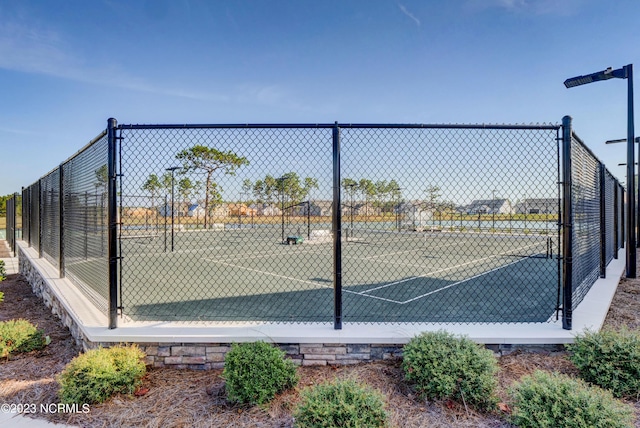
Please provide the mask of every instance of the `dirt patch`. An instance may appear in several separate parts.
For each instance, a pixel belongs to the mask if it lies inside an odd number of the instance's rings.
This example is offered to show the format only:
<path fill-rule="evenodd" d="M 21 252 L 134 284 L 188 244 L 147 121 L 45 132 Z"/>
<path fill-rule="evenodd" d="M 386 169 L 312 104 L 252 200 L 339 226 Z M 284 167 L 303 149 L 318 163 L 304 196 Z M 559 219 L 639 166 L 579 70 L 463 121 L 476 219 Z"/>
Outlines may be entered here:
<path fill-rule="evenodd" d="M 340 367 L 299 367 L 300 382 L 297 388 L 281 394 L 266 407 L 237 406 L 226 402 L 220 370 L 198 371 L 167 369 L 150 370 L 144 379 L 142 394 L 138 396 L 118 396 L 101 405 L 91 405 L 89 413 L 63 414 L 49 414 L 37 413 L 36 417 L 83 427 L 212 427 L 293 427 L 292 415 L 302 389 L 336 378 L 352 378 L 367 384 L 383 392 L 393 427 L 509 427 L 503 413 L 488 414 L 480 413 L 454 402 L 427 402 L 420 399 L 404 381 L 400 361 Z M 0 402 L 45 405 L 58 403 L 56 376 L 71 359 L 80 352 L 69 332 L 32 292 L 25 280 L 18 275 L 9 275 L 6 281 L 0 283 L 0 291 L 5 292 L 5 302 L 0 304 L 0 321 L 16 318 L 25 318 L 40 326 L 53 342 L 43 350 L 17 356 L 0 362 Z M 532 353 L 519 351 L 499 358 L 499 397 L 507 401 L 507 390 L 514 382 L 538 369 L 575 375 L 577 371 L 564 352 Z M 606 326 L 639 328 L 640 279 L 621 281 L 606 321 Z M 640 417 L 640 406 L 635 401 L 636 412 Z"/>

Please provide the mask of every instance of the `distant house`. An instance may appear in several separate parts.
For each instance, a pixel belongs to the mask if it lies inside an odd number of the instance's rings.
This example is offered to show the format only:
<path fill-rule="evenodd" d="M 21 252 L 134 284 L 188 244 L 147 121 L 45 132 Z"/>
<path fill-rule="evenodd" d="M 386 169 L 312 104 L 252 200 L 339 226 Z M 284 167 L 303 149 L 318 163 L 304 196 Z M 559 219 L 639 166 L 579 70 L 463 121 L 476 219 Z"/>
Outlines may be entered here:
<path fill-rule="evenodd" d="M 424 228 L 426 226 L 432 224 L 434 211 L 429 208 L 425 208 L 423 201 L 406 201 L 408 202 L 403 202 L 396 207 L 394 211 L 398 214 L 402 216 L 402 222 L 403 226 L 412 229 Z"/>
<path fill-rule="evenodd" d="M 263 203 L 259 203 L 255 204 L 251 204 L 249 207 L 250 212 L 254 212 L 254 215 L 261 216 L 272 216 L 281 215 L 281 209 L 277 207 L 277 206 L 273 204 Z"/>
<path fill-rule="evenodd" d="M 171 204 L 167 204 L 162 206 L 158 207 L 158 214 L 162 217 L 170 217 L 172 214 Z M 176 205 L 174 208 L 174 215 L 176 216 L 180 216 L 179 211 L 180 213 L 179 207 Z"/>
<path fill-rule="evenodd" d="M 316 200 L 309 203 L 309 210 L 311 216 L 331 216 L 332 212 L 333 202 L 326 200 Z M 343 210 L 344 212 L 344 207 Z"/>
<path fill-rule="evenodd" d="M 525 199 L 515 205 L 515 212 L 518 214 L 551 214 L 558 215 L 559 199 L 551 198 L 531 198 L 529 199 Z"/>
<path fill-rule="evenodd" d="M 188 206 L 187 216 L 192 217 L 204 217 L 205 211 L 203 207 L 202 207 L 198 204 L 192 204 Z"/>
<path fill-rule="evenodd" d="M 244 216 L 249 216 L 257 214 L 257 209 L 251 207 L 244 204 L 235 204 L 231 203 L 233 204 L 228 204 L 228 209 L 229 215 L 233 217 Z"/>
<path fill-rule="evenodd" d="M 466 214 L 508 214 L 513 212 L 510 201 L 507 199 L 489 199 L 487 200 L 475 200 L 470 203 L 466 208 Z"/>
<path fill-rule="evenodd" d="M 370 201 L 366 203 L 356 203 L 354 207 L 354 211 L 355 215 L 363 216 L 374 215 L 380 215 L 381 213 L 380 208 L 374 206 Z"/>

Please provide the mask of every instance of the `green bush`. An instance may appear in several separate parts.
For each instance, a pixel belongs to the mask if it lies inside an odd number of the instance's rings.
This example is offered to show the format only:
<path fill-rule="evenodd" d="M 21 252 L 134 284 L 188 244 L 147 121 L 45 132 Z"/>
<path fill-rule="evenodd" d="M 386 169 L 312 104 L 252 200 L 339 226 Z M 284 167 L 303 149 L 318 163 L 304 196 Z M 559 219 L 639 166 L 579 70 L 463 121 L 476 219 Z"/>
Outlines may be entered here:
<path fill-rule="evenodd" d="M 406 379 L 414 384 L 416 390 L 423 398 L 432 399 L 441 399 L 450 398 L 479 408 L 483 410 L 493 410 L 498 402 L 495 393 L 497 382 L 495 375 L 498 369 L 497 362 L 491 351 L 487 350 L 465 337 L 458 337 L 444 331 L 426 332 L 411 339 L 409 343 L 404 347 L 402 364 Z"/>
<path fill-rule="evenodd" d="M 264 342 L 256 342 L 252 343 L 233 344 L 231 349 L 226 355 L 223 376 L 226 382 L 225 387 L 227 394 L 227 399 L 232 402 L 254 404 L 263 404 L 274 398 L 276 394 L 297 384 L 298 379 L 295 364 L 290 360 L 284 358 L 285 354 L 282 350 Z"/>
<path fill-rule="evenodd" d="M 42 349 L 47 343 L 43 330 L 38 329 L 29 321 L 21 319 L 0 322 L 0 357 L 4 358 L 12 354 Z"/>
<path fill-rule="evenodd" d="M 590 386 L 580 379 L 572 379 L 565 375 L 537 371 L 532 375 L 523 377 L 520 382 L 514 385 L 510 390 L 513 401 L 512 423 L 520 427 L 543 428 L 548 427 L 581 428 L 585 427 L 594 428 L 620 428 L 633 426 L 633 407 L 615 399 L 610 392 L 595 386 Z"/>
<path fill-rule="evenodd" d="M 296 427 L 304 428 L 321 427 L 327 428 L 338 427 L 383 427 L 388 425 L 388 417 L 384 407 L 384 399 L 380 393 L 350 380 L 317 385 L 302 392 L 302 400 L 294 413 Z"/>
<path fill-rule="evenodd" d="M 2 282 L 5 278 L 6 280 L 6 275 L 5 264 L 3 260 L 0 260 L 0 282 Z"/>
<path fill-rule="evenodd" d="M 146 367 L 143 361 L 145 354 L 135 345 L 130 346 L 119 346 L 90 350 L 78 356 L 68 363 L 58 379 L 60 385 L 59 396 L 62 403 L 69 404 L 93 404 L 103 402 L 115 394 L 119 393 L 132 394 L 141 384 L 141 380 L 146 372 Z"/>
<path fill-rule="evenodd" d="M 570 352 L 570 360 L 579 368 L 580 377 L 588 382 L 609 390 L 617 397 L 636 397 L 640 391 L 640 335 L 636 332 L 632 332 L 626 329 L 616 331 L 608 329 L 597 333 L 587 331 L 583 334 L 576 336 L 574 344 L 566 346 Z"/>

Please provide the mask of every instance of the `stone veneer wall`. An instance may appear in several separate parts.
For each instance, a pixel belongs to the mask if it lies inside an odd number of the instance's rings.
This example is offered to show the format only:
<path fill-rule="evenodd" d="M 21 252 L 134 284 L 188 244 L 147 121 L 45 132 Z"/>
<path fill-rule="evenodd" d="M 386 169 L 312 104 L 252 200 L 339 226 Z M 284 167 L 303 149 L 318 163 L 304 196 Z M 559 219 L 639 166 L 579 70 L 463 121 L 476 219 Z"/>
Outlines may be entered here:
<path fill-rule="evenodd" d="M 375 361 L 392 360 L 401 358 L 403 344 L 330 344 L 322 343 L 302 344 L 277 344 L 296 364 L 304 366 L 317 365 L 344 365 Z M 184 369 L 219 369 L 223 367 L 225 354 L 231 349 L 231 343 L 150 343 L 146 342 L 137 344 L 146 354 L 146 364 L 155 367 L 168 367 Z M 78 344 L 85 350 L 116 345 L 122 342 L 92 342 L 85 336 L 80 327 L 72 317 L 24 252 L 20 247 L 19 254 L 20 272 L 27 280 L 35 293 L 69 329 Z M 504 355 L 519 350 L 526 350 L 530 352 L 554 352 L 563 350 L 563 345 L 519 345 L 502 344 L 498 345 L 484 345 L 498 355 Z"/>
<path fill-rule="evenodd" d="M 400 357 L 402 352 L 402 345 L 356 344 L 319 344 L 277 344 L 291 360 L 300 365 L 338 365 L 353 364 L 370 361 L 395 359 Z M 154 367 L 166 367 L 196 369 L 218 369 L 223 367 L 225 354 L 231 349 L 231 343 L 138 343 L 139 347 L 147 354 L 146 363 Z M 42 277 L 27 255 L 20 248 L 19 253 L 20 273 L 26 278 L 33 290 L 62 322 L 69 329 L 77 344 L 85 350 L 96 348 L 113 346 L 118 343 L 94 342 L 90 341 L 83 333 L 80 327 Z"/>

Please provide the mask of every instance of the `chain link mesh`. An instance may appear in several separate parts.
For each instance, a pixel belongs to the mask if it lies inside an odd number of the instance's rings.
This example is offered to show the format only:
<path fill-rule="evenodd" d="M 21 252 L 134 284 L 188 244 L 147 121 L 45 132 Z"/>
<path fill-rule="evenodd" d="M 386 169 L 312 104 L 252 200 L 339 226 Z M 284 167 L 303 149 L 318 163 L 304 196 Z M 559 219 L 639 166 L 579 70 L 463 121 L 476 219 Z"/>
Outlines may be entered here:
<path fill-rule="evenodd" d="M 618 250 L 615 247 L 615 201 L 616 181 L 612 174 L 607 170 L 605 170 L 605 224 L 606 222 L 605 233 L 606 238 L 605 245 L 605 253 L 606 255 L 605 260 L 607 265 L 614 257 L 614 252 Z"/>
<path fill-rule="evenodd" d="M 575 135 L 572 135 L 571 147 L 572 167 L 571 175 L 572 183 L 572 202 L 574 217 L 572 230 L 573 236 L 573 277 L 572 281 L 573 287 L 573 310 L 579 304 L 600 275 L 600 181 L 599 162 Z"/>
<path fill-rule="evenodd" d="M 332 318 L 332 298 L 331 193 L 332 185 L 331 130 L 319 128 L 237 128 L 121 129 L 121 182 L 119 191 L 121 264 L 121 302 L 124 314 L 136 320 L 153 319 L 176 320 L 330 322 Z"/>
<path fill-rule="evenodd" d="M 344 294 L 345 322 L 544 322 L 552 316 L 556 308 L 558 263 L 549 254 L 558 244 L 557 129 L 488 129 L 470 128 L 395 129 L 343 129 L 342 138 L 343 224 L 347 224 L 348 244 L 345 249 Z"/>
<path fill-rule="evenodd" d="M 249 322 L 333 322 L 335 303 L 341 301 L 342 322 L 544 322 L 554 319 L 560 300 L 561 259 L 560 126 L 348 125 L 202 125 L 186 126 L 120 125 L 117 129 L 116 197 L 118 233 L 118 310 L 130 320 Z M 108 202 L 108 133 L 104 133 L 62 165 L 62 190 L 58 168 L 23 190 L 21 220 L 25 226 L 24 239 L 54 265 L 63 259 L 64 273 L 104 314 L 109 314 Z M 576 307 L 600 274 L 600 197 L 604 198 L 605 256 L 607 264 L 624 242 L 624 190 L 607 170 L 604 179 L 604 195 L 600 195 L 600 163 L 574 134 L 571 143 L 572 172 L 573 242 L 572 307 Z M 339 219 L 342 241 L 335 240 Z M 340 158 L 331 150 L 340 147 Z"/>
<path fill-rule="evenodd" d="M 41 223 L 43 231 L 41 242 L 43 256 L 55 266 L 59 266 L 60 248 L 60 189 L 59 170 L 55 169 L 40 180 Z"/>
<path fill-rule="evenodd" d="M 40 253 L 40 197 L 40 184 L 37 180 L 30 188 L 30 197 L 29 201 L 30 205 L 30 227 L 31 231 L 30 236 L 30 243 L 33 248 Z"/>
<path fill-rule="evenodd" d="M 29 216 L 30 208 L 30 204 L 29 200 L 31 191 L 30 190 L 30 186 L 23 188 L 22 193 L 22 212 L 23 236 L 23 240 L 30 245 L 31 240 L 30 215 Z"/>
<path fill-rule="evenodd" d="M 65 274 L 83 293 L 97 307 L 106 315 L 109 295 L 107 243 L 107 154 L 107 139 L 105 135 L 63 164 L 63 245 Z"/>
<path fill-rule="evenodd" d="M 16 196 L 12 195 L 6 202 L 6 230 L 5 235 L 6 239 L 11 251 L 15 253 L 16 227 L 16 222 L 17 214 L 16 210 L 17 204 Z"/>

